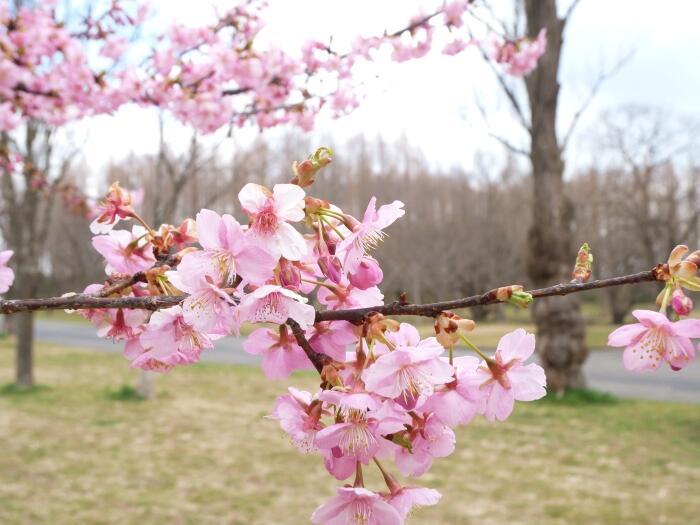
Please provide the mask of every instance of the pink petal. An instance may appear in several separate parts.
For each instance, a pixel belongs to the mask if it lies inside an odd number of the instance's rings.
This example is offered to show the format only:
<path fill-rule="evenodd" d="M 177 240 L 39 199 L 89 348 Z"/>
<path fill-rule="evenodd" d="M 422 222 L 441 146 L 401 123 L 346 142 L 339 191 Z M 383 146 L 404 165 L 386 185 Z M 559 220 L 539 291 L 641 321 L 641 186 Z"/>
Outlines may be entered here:
<path fill-rule="evenodd" d="M 290 221 L 298 221 L 303 220 L 305 215 L 304 208 L 305 191 L 300 186 L 293 184 L 276 184 L 273 188 L 273 194 L 275 201 L 275 210 L 278 217 L 283 220 Z"/>
<path fill-rule="evenodd" d="M 242 277 L 246 281 L 256 285 L 264 283 L 273 276 L 275 268 L 277 264 L 277 260 L 266 251 L 256 246 L 246 246 L 237 253 L 235 259 L 235 263 L 236 273 Z"/>
<path fill-rule="evenodd" d="M 244 210 L 249 213 L 256 213 L 263 207 L 266 202 L 268 197 L 265 193 L 263 186 L 253 183 L 247 183 L 240 191 L 238 196 L 241 204 Z"/>
<path fill-rule="evenodd" d="M 291 225 L 285 222 L 280 224 L 277 232 L 280 251 L 282 256 L 291 261 L 297 261 L 303 259 L 307 251 L 307 245 L 302 235 Z"/>
<path fill-rule="evenodd" d="M 648 310 L 635 310 L 631 313 L 638 321 L 648 328 L 658 326 L 664 326 L 670 323 L 666 316 L 659 312 Z"/>
<path fill-rule="evenodd" d="M 655 350 L 648 347 L 650 331 L 646 331 L 637 341 L 626 347 L 623 353 L 623 365 L 629 370 L 637 372 L 645 372 L 654 370 L 660 367 L 662 354 Z M 659 351 L 664 351 L 664 348 L 660 348 Z"/>
<path fill-rule="evenodd" d="M 381 206 L 376 214 L 376 217 L 373 222 L 373 225 L 377 228 L 383 229 L 390 225 L 405 214 L 405 210 L 402 209 L 404 205 L 401 201 L 395 200 L 393 203 Z"/>
<path fill-rule="evenodd" d="M 526 360 L 533 354 L 535 347 L 535 338 L 534 334 L 529 334 L 523 328 L 519 328 L 504 335 L 500 340 L 497 347 L 497 354 L 500 354 L 501 362 L 505 364 L 514 359 L 519 359 L 521 362 Z"/>
<path fill-rule="evenodd" d="M 613 331 L 608 337 L 608 346 L 615 347 L 623 347 L 628 345 L 648 329 L 640 323 L 631 324 L 622 326 Z"/>
<path fill-rule="evenodd" d="M 496 382 L 492 388 L 488 397 L 485 402 L 485 417 L 490 421 L 498 420 L 503 421 L 511 414 L 514 404 L 514 393 L 512 389 L 506 389 Z"/>
<path fill-rule="evenodd" d="M 510 381 L 515 399 L 521 401 L 530 401 L 542 398 L 546 395 L 546 377 L 543 368 L 536 364 L 532 363 L 526 366 L 518 366 L 508 371 L 507 376 Z"/>
<path fill-rule="evenodd" d="M 221 216 L 217 213 L 208 209 L 201 209 L 196 216 L 197 232 L 199 243 L 204 249 L 211 250 L 222 249 L 222 244 L 219 232 L 222 222 Z"/>
<path fill-rule="evenodd" d="M 686 337 L 693 338 L 700 338 L 700 319 L 685 319 L 676 322 L 672 324 L 672 329 L 675 334 Z"/>

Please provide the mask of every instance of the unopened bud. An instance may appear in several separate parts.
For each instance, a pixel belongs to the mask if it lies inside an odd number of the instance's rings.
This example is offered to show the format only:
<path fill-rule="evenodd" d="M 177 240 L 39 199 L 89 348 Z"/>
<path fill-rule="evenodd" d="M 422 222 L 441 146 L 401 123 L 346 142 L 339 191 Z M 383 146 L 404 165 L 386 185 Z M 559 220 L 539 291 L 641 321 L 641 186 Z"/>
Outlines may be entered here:
<path fill-rule="evenodd" d="M 323 256 L 318 259 L 318 265 L 324 275 L 329 279 L 336 284 L 340 284 L 343 276 L 342 273 L 342 265 L 337 256 L 326 255 L 328 256 Z"/>
<path fill-rule="evenodd" d="M 452 312 L 447 311 L 441 313 L 435 320 L 434 327 L 436 334 L 436 338 L 441 345 L 446 348 L 452 348 L 459 340 L 459 336 L 460 332 L 470 332 L 474 330 L 475 326 L 475 321 L 468 319 L 464 319 Z"/>
<path fill-rule="evenodd" d="M 383 279 L 383 272 L 376 260 L 368 256 L 362 257 L 362 259 L 355 273 L 349 275 L 349 280 L 352 285 L 362 290 L 365 290 L 380 283 Z"/>
<path fill-rule="evenodd" d="M 532 303 L 533 299 L 532 295 L 523 291 L 523 285 L 509 285 L 511 286 L 501 287 L 496 290 L 496 298 L 501 302 L 506 302 L 523 308 L 527 308 Z"/>
<path fill-rule="evenodd" d="M 294 290 L 298 290 L 301 284 L 301 273 L 298 267 L 286 259 L 282 258 L 280 261 L 280 267 L 279 278 L 281 286 Z"/>
<path fill-rule="evenodd" d="M 692 311 L 693 306 L 693 302 L 691 298 L 685 295 L 682 289 L 679 288 L 673 291 L 671 299 L 671 307 L 678 315 L 683 316 L 688 316 Z"/>
<path fill-rule="evenodd" d="M 294 162 L 292 167 L 295 175 L 291 182 L 305 188 L 313 184 L 316 173 L 322 168 L 331 163 L 332 159 L 332 149 L 325 147 L 321 147 L 316 150 L 309 158 L 300 162 Z"/>
<path fill-rule="evenodd" d="M 587 243 L 584 243 L 579 250 L 577 255 L 574 269 L 572 273 L 572 283 L 585 283 L 590 277 L 592 272 L 593 256 Z"/>

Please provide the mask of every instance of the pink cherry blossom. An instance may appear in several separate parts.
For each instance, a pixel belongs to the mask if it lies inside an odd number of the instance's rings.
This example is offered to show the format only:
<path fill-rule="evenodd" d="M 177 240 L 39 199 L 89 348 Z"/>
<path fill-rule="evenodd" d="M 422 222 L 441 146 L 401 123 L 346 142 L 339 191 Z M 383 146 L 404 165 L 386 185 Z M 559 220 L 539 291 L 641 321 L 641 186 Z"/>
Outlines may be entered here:
<path fill-rule="evenodd" d="M 310 305 L 306 304 L 308 299 L 278 285 L 265 285 L 247 294 L 240 301 L 240 311 L 241 319 L 251 322 L 269 322 L 277 324 L 284 324 L 290 318 L 296 321 L 303 329 L 313 325 L 315 318 L 315 309 Z"/>
<path fill-rule="evenodd" d="M 399 513 L 402 519 L 406 519 L 414 508 L 436 505 L 440 500 L 442 496 L 437 490 L 420 487 L 408 487 L 402 487 L 388 496 L 388 501 Z"/>
<path fill-rule="evenodd" d="M 363 290 L 354 286 L 344 277 L 339 284 L 319 287 L 317 294 L 318 301 L 332 310 L 358 308 L 376 306 L 384 305 L 384 296 L 376 285 Z"/>
<path fill-rule="evenodd" d="M 385 236 L 383 230 L 405 214 L 403 208 L 404 204 L 397 200 L 390 204 L 381 206 L 377 211 L 376 206 L 376 197 L 372 197 L 365 212 L 362 222 L 354 223 L 352 233 L 343 240 L 337 248 L 337 252 L 342 257 L 344 270 L 351 273 L 356 272 L 364 256 L 368 250 L 376 246 Z"/>
<path fill-rule="evenodd" d="M 100 318 L 97 333 L 98 337 L 112 338 L 114 340 L 126 340 L 131 339 L 139 335 L 143 324 L 147 316 L 147 312 L 143 310 L 129 309 L 124 309 L 120 308 L 116 309 L 107 310 L 105 315 Z"/>
<path fill-rule="evenodd" d="M 451 427 L 468 424 L 479 410 L 484 392 L 471 379 L 470 372 L 478 368 L 479 360 L 474 356 L 464 356 L 454 358 L 455 377 L 453 381 L 436 390 L 421 407 L 421 411 L 434 413 L 443 423 Z"/>
<path fill-rule="evenodd" d="M 359 487 L 343 487 L 338 489 L 337 495 L 317 508 L 311 518 L 313 524 L 320 525 L 402 525 L 404 521 L 397 510 L 391 505 L 383 500 L 379 495 L 367 489 Z"/>
<path fill-rule="evenodd" d="M 492 58 L 497 62 L 503 64 L 507 73 L 514 76 L 523 76 L 529 74 L 536 66 L 539 59 L 546 50 L 546 29 L 543 28 L 539 33 L 536 39 L 533 40 L 522 38 L 516 41 L 509 41 L 496 45 L 491 54 Z"/>
<path fill-rule="evenodd" d="M 111 185 L 107 194 L 104 199 L 97 204 L 92 211 L 95 217 L 89 228 L 93 234 L 103 234 L 108 233 L 121 220 L 129 218 L 134 216 L 134 206 L 137 206 L 142 201 L 143 195 L 142 191 L 131 192 L 121 188 L 117 182 Z"/>
<path fill-rule="evenodd" d="M 416 328 L 406 323 L 402 323 L 400 328 L 406 335 L 405 344 L 397 345 L 394 350 L 379 357 L 375 363 L 363 372 L 362 377 L 368 391 L 390 398 L 394 399 L 408 409 L 412 409 L 424 401 L 433 394 L 435 386 L 450 383 L 453 379 L 454 369 L 450 364 L 440 359 L 444 349 L 433 336 L 422 341 Z"/>
<path fill-rule="evenodd" d="M 146 270 L 152 267 L 156 260 L 154 255 L 152 246 L 144 240 L 145 229 L 139 226 L 134 226 L 131 232 L 124 230 L 112 230 L 108 234 L 95 236 L 92 240 L 92 245 L 105 259 L 107 263 L 106 270 L 107 274 L 117 273 L 126 274 L 133 274 L 139 271 Z"/>
<path fill-rule="evenodd" d="M 226 286 L 231 283 L 236 275 L 240 275 L 245 281 L 255 284 L 262 284 L 273 276 L 273 271 L 278 261 L 264 250 L 248 243 L 241 225 L 229 214 L 220 215 L 212 210 L 204 209 L 197 213 L 196 220 L 198 237 L 204 251 L 186 255 L 182 262 L 183 268 L 202 275 L 210 275 L 214 282 L 222 286 Z M 194 276 L 182 276 L 190 282 Z M 185 261 L 189 256 L 191 261 Z"/>
<path fill-rule="evenodd" d="M 481 411 L 488 420 L 505 420 L 512 412 L 515 400 L 524 401 L 530 401 L 538 399 L 545 395 L 546 380 L 543 368 L 534 363 L 524 365 L 525 361 L 533 354 L 535 347 L 535 336 L 520 328 L 505 335 L 500 339 L 494 358 L 475 367 L 473 363 L 465 363 L 463 380 L 479 387 L 483 394 Z"/>
<path fill-rule="evenodd" d="M 243 345 L 244 350 L 251 354 L 263 356 L 261 366 L 268 379 L 282 379 L 288 377 L 293 371 L 314 368 L 303 350 L 287 330 L 286 325 L 281 325 L 278 331 L 265 328 L 257 329 L 247 337 Z"/>
<path fill-rule="evenodd" d="M 376 260 L 368 256 L 364 256 L 361 261 L 355 272 L 349 274 L 348 278 L 351 284 L 358 289 L 365 290 L 381 283 L 383 279 L 383 272 Z"/>
<path fill-rule="evenodd" d="M 331 322 L 323 322 L 314 324 L 309 330 L 306 335 L 310 344 L 315 351 L 325 354 L 337 361 L 341 362 L 345 360 L 347 346 L 359 340 L 353 325 L 346 321 L 333 321 Z"/>
<path fill-rule="evenodd" d="M 7 250 L 3 251 L 0 251 L 0 293 L 6 293 L 12 285 L 14 281 L 15 276 L 13 270 L 7 266 L 8 261 L 12 256 L 14 252 L 11 250 Z"/>
<path fill-rule="evenodd" d="M 132 363 L 132 367 L 140 368 L 145 366 L 149 369 L 154 369 L 152 360 L 169 366 L 190 364 L 198 361 L 202 349 L 213 348 L 212 339 L 206 334 L 198 331 L 186 322 L 183 314 L 182 307 L 176 306 L 154 312 L 140 337 L 140 342 L 144 350 Z"/>
<path fill-rule="evenodd" d="M 667 317 L 661 313 L 647 310 L 636 310 L 631 313 L 640 322 L 623 326 L 612 332 L 608 338 L 608 345 L 615 347 L 625 347 L 623 354 L 624 367 L 631 371 L 640 372 L 656 370 L 664 360 L 675 370 L 680 370 L 695 359 L 695 348 L 690 338 L 700 338 L 700 319 L 686 319 L 674 322 L 669 321 Z"/>
<path fill-rule="evenodd" d="M 395 457 L 397 467 L 405 476 L 422 476 L 431 466 L 434 458 L 448 457 L 454 451 L 456 439 L 454 432 L 434 415 L 428 415 L 425 420 L 414 422 L 417 426 L 409 435 L 411 446 L 410 450 L 403 447 L 397 447 Z"/>
<path fill-rule="evenodd" d="M 275 258 L 282 256 L 291 261 L 303 259 L 307 248 L 303 236 L 288 222 L 296 222 L 301 220 L 305 217 L 304 206 L 305 191 L 300 187 L 293 184 L 276 184 L 271 192 L 263 186 L 248 182 L 239 193 L 239 199 L 244 210 L 250 217 L 251 223 L 247 234 L 252 242 L 269 252 Z"/>
<path fill-rule="evenodd" d="M 344 421 L 328 426 L 317 433 L 315 442 L 317 447 L 321 449 L 335 450 L 344 456 L 348 456 L 366 464 L 376 455 L 386 456 L 396 447 L 382 436 L 404 430 L 404 423 L 402 419 L 387 417 L 375 418 L 372 411 L 352 409 L 346 409 Z M 363 397 L 361 402 L 366 402 L 369 398 Z"/>
<path fill-rule="evenodd" d="M 289 436 L 294 446 L 303 453 L 309 453 L 317 450 L 314 442 L 316 434 L 323 427 L 319 420 L 321 413 L 321 404 L 313 399 L 311 393 L 290 387 L 288 394 L 277 397 L 273 413 L 268 417 L 279 421 L 280 426 Z"/>

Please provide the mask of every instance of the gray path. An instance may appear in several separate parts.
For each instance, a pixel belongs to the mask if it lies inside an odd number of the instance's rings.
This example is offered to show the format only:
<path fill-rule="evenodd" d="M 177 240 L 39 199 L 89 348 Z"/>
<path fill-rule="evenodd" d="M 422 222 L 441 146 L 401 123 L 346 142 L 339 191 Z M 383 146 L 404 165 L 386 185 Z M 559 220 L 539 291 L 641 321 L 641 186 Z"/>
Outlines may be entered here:
<path fill-rule="evenodd" d="M 592 352 L 585 366 L 586 375 L 592 388 L 611 393 L 621 397 L 700 403 L 700 362 L 679 372 L 672 372 L 667 367 L 652 374 L 637 374 L 626 371 L 622 365 L 620 352 L 612 350 L 597 350 Z M 96 337 L 93 329 L 89 325 L 43 320 L 36 322 L 36 338 L 41 341 L 65 345 L 108 351 L 121 351 L 121 345 Z M 255 364 L 259 358 L 243 352 L 241 339 L 230 337 L 217 341 L 216 349 L 201 354 L 204 361 L 235 364 Z"/>

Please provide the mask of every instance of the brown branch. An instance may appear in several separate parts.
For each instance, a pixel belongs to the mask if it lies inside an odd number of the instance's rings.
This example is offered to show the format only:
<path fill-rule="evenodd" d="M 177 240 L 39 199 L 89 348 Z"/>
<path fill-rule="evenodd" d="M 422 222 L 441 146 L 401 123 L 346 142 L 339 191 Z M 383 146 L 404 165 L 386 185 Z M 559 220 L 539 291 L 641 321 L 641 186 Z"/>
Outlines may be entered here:
<path fill-rule="evenodd" d="M 326 365 L 332 363 L 332 359 L 328 356 L 324 354 L 316 352 L 311 346 L 305 335 L 305 332 L 297 322 L 289 318 L 286 323 L 292 330 L 293 335 L 294 335 L 298 345 L 302 348 L 309 359 L 319 373 L 320 375 Z"/>
<path fill-rule="evenodd" d="M 76 294 L 71 296 L 33 299 L 0 300 L 0 314 L 10 314 L 19 312 L 60 309 L 100 309 L 120 308 L 154 310 L 174 306 L 183 302 L 187 295 L 175 296 L 126 297 L 112 298 L 89 294 Z M 405 315 L 435 317 L 444 311 L 468 307 L 494 304 L 498 302 L 495 289 L 482 294 L 450 301 L 424 304 L 404 304 L 396 302 L 387 305 L 357 309 L 321 311 L 316 313 L 316 322 L 334 320 L 345 320 L 357 323 L 362 322 L 367 314 L 377 312 L 386 315 Z M 647 271 L 583 283 L 558 284 L 553 286 L 529 291 L 533 298 L 570 294 L 595 289 L 653 281 L 657 280 L 657 268 Z"/>
<path fill-rule="evenodd" d="M 398 301 L 387 305 L 366 308 L 346 310 L 333 310 L 317 312 L 316 321 L 344 320 L 354 322 L 361 322 L 369 313 L 376 312 L 386 315 L 404 315 L 434 317 L 445 311 L 475 306 L 489 305 L 501 302 L 496 297 L 496 288 L 485 293 L 451 301 L 432 303 L 419 305 L 415 304 L 402 304 Z M 657 280 L 657 274 L 656 269 L 644 272 L 583 283 L 558 284 L 553 286 L 529 291 L 533 298 L 561 295 L 562 296 L 588 290 Z"/>

